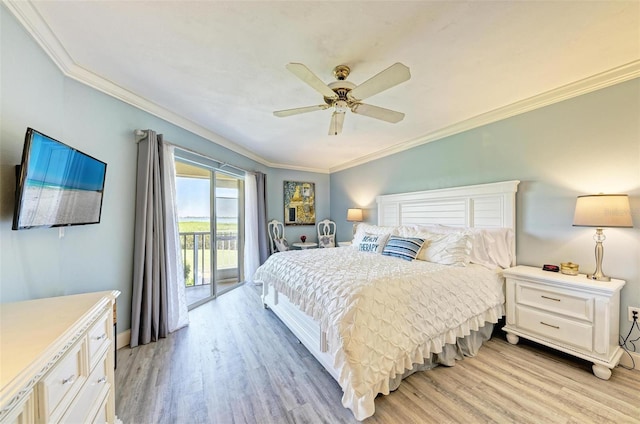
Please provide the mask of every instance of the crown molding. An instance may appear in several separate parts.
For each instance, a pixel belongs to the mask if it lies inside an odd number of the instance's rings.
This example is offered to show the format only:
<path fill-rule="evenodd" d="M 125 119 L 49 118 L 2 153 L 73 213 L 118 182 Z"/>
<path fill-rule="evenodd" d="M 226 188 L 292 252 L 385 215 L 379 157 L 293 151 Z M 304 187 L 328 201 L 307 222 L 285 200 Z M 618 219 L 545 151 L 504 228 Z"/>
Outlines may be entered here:
<path fill-rule="evenodd" d="M 617 84 L 640 77 L 640 59 L 612 69 L 557 88 L 476 116 L 443 128 L 414 139 L 406 141 L 334 167 L 330 167 L 330 173 L 337 172 L 360 165 L 431 142 L 472 129 L 540 108 Z"/>
<path fill-rule="evenodd" d="M 330 174 L 360 165 L 434 141 L 568 99 L 636 78 L 640 77 L 640 60 L 595 75 L 584 79 L 473 117 L 427 134 L 392 146 L 327 169 L 322 169 L 278 163 L 274 163 L 178 114 L 119 86 L 112 82 L 77 65 L 38 12 L 29 0 L 1 0 L 62 72 L 66 76 L 164 120 L 268 167 L 307 172 Z"/>
<path fill-rule="evenodd" d="M 317 173 L 328 174 L 330 169 L 323 169 L 276 163 L 271 162 L 247 149 L 188 119 L 132 92 L 76 64 L 56 36 L 30 1 L 1 0 L 5 5 L 61 71 L 64 75 L 81 83 L 144 111 L 239 154 L 255 161 L 267 167 Z"/>
<path fill-rule="evenodd" d="M 295 171 L 299 171 L 316 173 L 321 174 L 330 174 L 330 169 L 326 168 L 318 168 L 306 167 L 288 164 L 270 163 L 271 168 L 283 169 Z"/>
<path fill-rule="evenodd" d="M 110 81 L 76 64 L 56 36 L 30 1 L 21 1 L 1 0 L 66 77 L 68 77 L 162 119 L 266 166 L 272 167 L 276 165 L 221 136 L 157 104 L 121 87 Z"/>
<path fill-rule="evenodd" d="M 33 38 L 49 56 L 59 69 L 66 75 L 70 72 L 70 65 L 74 65 L 73 61 L 68 53 L 39 13 L 33 6 L 30 1 L 2 0 L 3 3 L 7 8 L 30 34 Z"/>

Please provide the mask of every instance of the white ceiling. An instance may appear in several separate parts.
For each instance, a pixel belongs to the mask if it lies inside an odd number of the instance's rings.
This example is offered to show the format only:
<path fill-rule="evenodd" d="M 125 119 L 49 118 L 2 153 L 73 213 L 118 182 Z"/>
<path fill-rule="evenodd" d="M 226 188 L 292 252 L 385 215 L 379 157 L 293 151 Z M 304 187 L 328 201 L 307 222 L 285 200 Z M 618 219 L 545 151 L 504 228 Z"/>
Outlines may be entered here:
<path fill-rule="evenodd" d="M 454 133 L 640 75 L 640 1 L 554 1 L 428 2 L 371 1 L 367 2 L 197 1 L 10 1 L 7 5 L 48 52 L 66 74 L 270 166 L 331 172 Z M 344 63 L 353 69 L 348 79 L 357 85 L 398 61 L 411 68 L 411 80 L 365 100 L 369 103 L 406 113 L 403 122 L 391 124 L 348 112 L 341 136 L 327 136 L 331 109 L 283 118 L 273 117 L 274 110 L 322 104 L 321 96 L 285 69 L 287 62 L 303 62 L 326 83 L 333 81 L 332 68 Z"/>

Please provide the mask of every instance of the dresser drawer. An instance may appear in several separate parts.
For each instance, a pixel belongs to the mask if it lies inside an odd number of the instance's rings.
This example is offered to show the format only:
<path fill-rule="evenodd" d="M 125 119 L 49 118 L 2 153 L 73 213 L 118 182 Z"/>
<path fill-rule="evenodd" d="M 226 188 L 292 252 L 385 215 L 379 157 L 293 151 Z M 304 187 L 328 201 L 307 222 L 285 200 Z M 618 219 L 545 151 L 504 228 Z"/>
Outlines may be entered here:
<path fill-rule="evenodd" d="M 59 417 L 66 409 L 78 391 L 86 380 L 87 375 L 86 368 L 86 347 L 83 338 L 81 342 L 77 343 L 39 383 L 37 388 L 38 398 L 38 407 L 41 417 L 50 417 L 49 421 L 54 422 L 58 421 Z"/>
<path fill-rule="evenodd" d="M 94 324 L 88 332 L 88 350 L 90 369 L 92 369 L 100 359 L 105 351 L 107 346 L 110 345 L 110 339 L 109 335 L 111 331 L 113 331 L 112 325 L 109 320 L 109 315 L 105 314 Z"/>
<path fill-rule="evenodd" d="M 516 293 L 516 301 L 518 304 L 525 305 L 583 320 L 593 322 L 594 299 L 590 296 L 566 292 L 559 290 L 547 289 L 543 286 L 536 286 L 518 282 Z"/>
<path fill-rule="evenodd" d="M 110 385 L 108 381 L 108 374 L 106 356 L 104 354 L 99 363 L 87 379 L 84 385 L 63 417 L 61 421 L 64 423 L 86 423 L 92 421 L 99 405 L 102 405 L 110 389 Z"/>
<path fill-rule="evenodd" d="M 92 421 L 91 420 L 91 424 L 104 424 L 108 422 L 108 408 L 107 406 L 108 398 L 105 398 L 99 408 L 96 415 Z"/>
<path fill-rule="evenodd" d="M 27 397 L 6 416 L 2 420 L 2 424 L 30 424 L 34 423 L 36 418 L 34 402 L 34 396 L 31 392 Z"/>
<path fill-rule="evenodd" d="M 518 305 L 516 308 L 517 327 L 540 336 L 544 338 L 554 340 L 566 345 L 570 345 L 584 350 L 591 351 L 593 344 L 593 327 L 588 324 L 574 321 L 557 315 L 536 310 L 526 307 Z"/>
<path fill-rule="evenodd" d="M 0 424 L 86 424 L 94 422 L 115 423 L 115 391 L 114 370 L 113 333 L 112 310 L 119 291 L 96 292 L 2 304 L 0 308 L 0 339 L 3 345 L 0 349 L 2 382 L 0 386 Z M 89 350 L 94 367 L 90 367 Z M 105 382 L 99 383 L 101 377 L 106 377 Z"/>

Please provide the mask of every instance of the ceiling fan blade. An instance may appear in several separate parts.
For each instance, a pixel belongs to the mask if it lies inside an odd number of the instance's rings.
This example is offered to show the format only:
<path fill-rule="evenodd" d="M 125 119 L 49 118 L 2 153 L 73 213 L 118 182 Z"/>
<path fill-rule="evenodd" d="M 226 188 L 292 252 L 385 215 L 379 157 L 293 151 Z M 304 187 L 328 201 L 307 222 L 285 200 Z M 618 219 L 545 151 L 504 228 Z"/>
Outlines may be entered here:
<path fill-rule="evenodd" d="M 278 117 L 284 117 L 320 110 L 325 110 L 330 106 L 327 104 L 323 105 L 311 106 L 306 107 L 296 108 L 284 110 L 274 111 L 273 114 Z"/>
<path fill-rule="evenodd" d="M 354 99 L 358 100 L 362 100 L 381 92 L 410 79 L 411 76 L 409 68 L 401 63 L 395 63 L 395 64 L 374 76 L 350 91 L 349 96 Z"/>
<path fill-rule="evenodd" d="M 339 96 L 326 84 L 304 65 L 299 63 L 290 63 L 286 65 L 286 68 L 304 82 L 313 88 L 324 96 L 328 98 L 335 99 Z"/>
<path fill-rule="evenodd" d="M 343 112 L 333 112 L 330 124 L 329 135 L 337 135 L 341 133 L 344 121 L 345 113 Z"/>
<path fill-rule="evenodd" d="M 370 117 L 392 123 L 396 123 L 400 121 L 404 118 L 405 114 L 400 112 L 367 104 L 357 103 L 351 107 L 352 112 Z"/>

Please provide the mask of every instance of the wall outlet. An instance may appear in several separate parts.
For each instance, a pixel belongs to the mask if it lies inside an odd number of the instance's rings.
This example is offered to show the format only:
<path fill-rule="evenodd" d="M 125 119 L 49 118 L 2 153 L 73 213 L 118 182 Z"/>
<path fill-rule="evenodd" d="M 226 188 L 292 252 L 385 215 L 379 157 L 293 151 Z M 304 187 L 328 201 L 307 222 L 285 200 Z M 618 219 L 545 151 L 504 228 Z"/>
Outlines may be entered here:
<path fill-rule="evenodd" d="M 630 307 L 632 306 L 628 307 L 628 320 L 632 322 L 634 313 L 635 312 L 639 322 L 640 320 L 640 307 Z"/>

